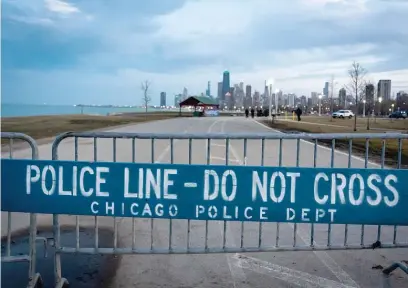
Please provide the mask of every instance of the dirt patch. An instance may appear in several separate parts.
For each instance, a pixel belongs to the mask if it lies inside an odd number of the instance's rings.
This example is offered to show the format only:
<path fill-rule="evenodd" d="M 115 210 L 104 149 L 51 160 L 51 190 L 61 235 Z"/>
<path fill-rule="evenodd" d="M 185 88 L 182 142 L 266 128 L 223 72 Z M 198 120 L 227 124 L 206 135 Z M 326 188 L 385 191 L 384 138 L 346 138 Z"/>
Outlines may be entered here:
<path fill-rule="evenodd" d="M 105 287 L 109 287 L 118 267 L 120 262 L 120 258 L 113 255 L 106 255 L 98 254 L 94 255 L 74 254 L 61 254 L 62 272 L 62 276 L 68 279 L 71 287 L 88 288 Z M 1 287 L 7 288 L 26 287 L 28 280 L 28 263 L 23 262 L 17 263 L 2 263 L 1 280 Z M 44 247 L 42 243 L 37 241 L 37 267 L 36 271 L 40 273 L 44 283 L 44 287 L 54 287 L 54 264 L 53 260 L 54 248 L 49 244 L 47 249 L 48 257 L 44 258 Z M 13 241 L 11 245 L 12 255 L 24 255 L 28 254 L 28 234 L 21 234 L 13 237 Z M 75 227 L 61 227 L 61 244 L 71 247 L 75 247 L 76 240 Z M 81 228 L 79 232 L 81 247 L 93 247 L 94 239 L 94 229 Z M 113 232 L 107 229 L 99 228 L 99 247 L 113 247 Z M 39 229 L 38 236 L 48 238 L 52 237 L 52 233 L 49 228 L 45 229 Z M 2 238 L 2 256 L 4 255 L 6 243 Z"/>

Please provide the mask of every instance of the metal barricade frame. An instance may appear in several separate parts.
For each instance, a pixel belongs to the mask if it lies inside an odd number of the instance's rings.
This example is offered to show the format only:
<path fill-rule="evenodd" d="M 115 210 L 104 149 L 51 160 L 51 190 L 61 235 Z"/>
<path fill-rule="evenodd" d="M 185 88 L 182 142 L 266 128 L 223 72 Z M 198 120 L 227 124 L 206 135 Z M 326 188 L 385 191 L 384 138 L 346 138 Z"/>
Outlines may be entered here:
<path fill-rule="evenodd" d="M 135 162 L 135 141 L 141 139 L 151 140 L 152 150 L 151 163 L 155 163 L 154 148 L 154 140 L 169 140 L 171 165 L 174 163 L 173 149 L 175 141 L 184 140 L 189 140 L 189 164 L 191 164 L 191 140 L 205 140 L 207 144 L 207 165 L 210 164 L 211 140 L 225 140 L 226 146 L 226 165 L 228 165 L 229 140 L 244 140 L 244 161 L 246 161 L 248 140 L 261 140 L 261 166 L 264 166 L 265 146 L 265 140 L 279 140 L 279 166 L 282 166 L 282 140 L 297 140 L 296 164 L 299 168 L 299 141 L 313 141 L 314 149 L 314 167 L 316 168 L 317 149 L 319 140 L 331 140 L 331 167 L 334 167 L 334 154 L 336 150 L 336 139 L 347 140 L 349 144 L 348 157 L 348 168 L 351 168 L 352 148 L 354 139 L 366 139 L 366 149 L 364 157 L 365 168 L 367 168 L 369 160 L 368 148 L 370 139 L 382 139 L 383 142 L 380 167 L 385 169 L 385 147 L 387 139 L 397 139 L 398 145 L 397 168 L 401 168 L 402 146 L 402 141 L 408 139 L 408 134 L 394 133 L 363 133 L 309 134 L 305 133 L 295 134 L 265 133 L 249 133 L 221 134 L 217 133 L 203 134 L 173 134 L 139 133 L 95 132 L 68 132 L 57 136 L 52 146 L 52 160 L 58 160 L 58 148 L 63 139 L 74 138 L 75 152 L 75 161 L 78 161 L 78 139 L 83 138 L 93 139 L 94 161 L 97 162 L 97 139 L 113 139 L 113 162 L 116 162 L 116 139 L 128 139 L 132 141 L 132 162 Z M 364 244 L 364 225 L 361 225 L 361 243 L 357 245 L 351 245 L 347 243 L 348 227 L 346 223 L 344 233 L 345 237 L 343 245 L 336 246 L 331 244 L 331 228 L 332 224 L 328 224 L 328 236 L 327 245 L 317 246 L 314 240 L 314 224 L 311 224 L 311 235 L 309 244 L 301 246 L 296 243 L 297 223 L 293 223 L 293 243 L 289 246 L 280 246 L 279 239 L 279 223 L 276 221 L 276 242 L 274 247 L 262 246 L 262 232 L 263 222 L 259 222 L 259 239 L 257 247 L 243 247 L 244 221 L 241 222 L 241 247 L 232 248 L 226 247 L 226 226 L 228 221 L 223 220 L 223 246 L 215 248 L 208 247 L 208 228 L 210 220 L 205 220 L 205 246 L 198 248 L 189 246 L 190 228 L 190 220 L 188 220 L 188 240 L 186 249 L 172 248 L 172 218 L 169 219 L 169 244 L 167 249 L 156 249 L 153 245 L 153 232 L 151 232 L 151 249 L 137 249 L 133 238 L 132 247 L 122 248 L 117 247 L 107 248 L 100 248 L 96 246 L 92 248 L 70 247 L 63 247 L 60 243 L 60 230 L 58 214 L 53 214 L 53 228 L 55 244 L 55 275 L 57 283 L 61 287 L 68 282 L 61 274 L 61 253 L 110 254 L 196 254 L 219 253 L 261 252 L 296 251 L 344 250 L 385 248 L 408 248 L 408 242 L 397 243 L 397 225 L 394 226 L 392 243 L 380 243 L 381 225 L 377 225 L 378 232 L 376 241 L 370 245 Z M 399 267 L 406 272 L 406 266 L 400 263 L 396 263 L 383 270 L 387 274 Z M 114 226 L 114 243 L 117 243 L 116 220 Z M 98 216 L 95 216 L 95 234 L 98 230 Z M 154 218 L 150 218 L 151 231 L 153 231 Z M 79 225 L 78 216 L 76 216 L 76 222 L 77 232 Z M 133 236 L 135 227 L 133 220 L 132 231 Z"/>
<path fill-rule="evenodd" d="M 4 211 L 8 213 L 7 233 L 6 256 L 1 258 L 1 261 L 5 263 L 18 262 L 29 262 L 28 279 L 28 284 L 27 288 L 42 287 L 43 282 L 40 274 L 36 272 L 36 259 L 37 255 L 36 246 L 36 241 L 39 240 L 44 242 L 44 246 L 46 249 L 46 239 L 41 237 L 37 237 L 37 214 L 33 213 L 30 213 L 29 228 L 29 255 L 11 255 L 11 238 L 12 234 L 11 227 L 12 221 L 11 212 Z M 31 151 L 31 159 L 38 159 L 38 147 L 34 139 L 26 134 L 13 132 L 0 132 L 0 138 L 9 140 L 8 151 L 10 159 L 13 159 L 13 140 L 19 140 L 25 142 L 30 146 Z"/>

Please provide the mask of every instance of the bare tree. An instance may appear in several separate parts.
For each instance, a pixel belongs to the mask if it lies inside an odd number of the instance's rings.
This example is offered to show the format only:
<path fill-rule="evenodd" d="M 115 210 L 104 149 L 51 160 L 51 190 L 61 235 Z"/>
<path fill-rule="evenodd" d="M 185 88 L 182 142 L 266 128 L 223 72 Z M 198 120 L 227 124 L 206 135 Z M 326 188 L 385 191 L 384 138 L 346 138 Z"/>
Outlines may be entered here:
<path fill-rule="evenodd" d="M 361 101 L 362 96 L 365 94 L 365 87 L 366 81 L 365 83 L 366 70 L 359 63 L 354 61 L 351 67 L 348 72 L 350 79 L 350 81 L 348 85 L 346 85 L 346 88 L 349 93 L 355 97 L 355 102 L 356 110 L 355 108 L 354 127 L 354 131 L 357 131 L 357 120 L 358 108 Z"/>
<path fill-rule="evenodd" d="M 151 84 L 148 80 L 144 80 L 141 84 L 141 89 L 143 92 L 143 96 L 142 100 L 145 107 L 145 108 L 146 113 L 148 109 L 148 105 L 151 101 L 151 98 L 149 94 L 149 89 Z"/>

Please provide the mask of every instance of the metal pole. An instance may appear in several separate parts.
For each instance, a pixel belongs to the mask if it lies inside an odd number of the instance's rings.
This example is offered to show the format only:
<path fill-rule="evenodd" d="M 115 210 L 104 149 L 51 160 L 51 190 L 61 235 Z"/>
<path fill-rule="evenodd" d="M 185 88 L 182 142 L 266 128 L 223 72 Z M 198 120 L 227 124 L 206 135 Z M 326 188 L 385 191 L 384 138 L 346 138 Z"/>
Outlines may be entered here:
<path fill-rule="evenodd" d="M 319 116 L 321 116 L 321 98 L 319 95 Z"/>
<path fill-rule="evenodd" d="M 365 116 L 365 103 L 366 103 L 364 99 L 363 104 L 363 119 Z"/>
<path fill-rule="evenodd" d="M 333 113 L 333 101 L 334 85 L 334 77 L 332 74 L 331 81 L 331 105 L 330 103 L 331 107 L 331 116 Z M 330 117 L 330 121 L 333 121 L 333 119 L 334 118 Z"/>

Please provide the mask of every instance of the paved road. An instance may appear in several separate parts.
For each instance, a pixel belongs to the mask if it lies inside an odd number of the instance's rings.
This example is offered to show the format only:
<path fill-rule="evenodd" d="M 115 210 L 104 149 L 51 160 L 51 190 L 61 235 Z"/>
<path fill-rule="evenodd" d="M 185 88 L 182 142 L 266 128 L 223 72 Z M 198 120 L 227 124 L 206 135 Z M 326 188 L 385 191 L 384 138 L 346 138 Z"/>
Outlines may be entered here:
<path fill-rule="evenodd" d="M 381 270 L 371 269 L 378 265 L 386 266 L 394 261 L 408 259 L 408 249 L 387 250 L 308 252 L 254 253 L 240 254 L 204 255 L 145 255 L 123 256 L 111 287 L 291 287 L 408 287 L 408 277 L 399 271 L 387 278 L 382 275 Z M 272 131 L 251 119 L 230 117 L 175 119 L 142 124 L 120 128 L 116 132 L 200 133 L 267 132 Z M 153 156 L 150 140 L 137 140 L 135 147 L 135 161 L 170 163 L 172 157 L 168 140 L 155 140 Z M 97 161 L 132 161 L 132 144 L 130 140 L 120 139 L 116 141 L 116 155 L 113 151 L 113 140 L 97 140 Z M 99 218 L 98 226 L 113 229 L 113 221 L 117 222 L 118 247 L 132 247 L 132 220 L 123 218 Z M 136 247 L 150 247 L 151 223 L 149 219 L 134 219 Z M 165 220 L 155 220 L 153 227 L 153 247 L 169 247 L 169 222 Z M 187 243 L 187 220 L 174 220 L 172 226 L 173 235 L 172 242 L 173 247 L 185 247 Z M 296 166 L 296 141 L 283 140 L 281 165 L 286 166 Z M 193 140 L 190 163 L 197 164 L 206 164 L 207 143 L 201 140 Z M 190 221 L 190 247 L 204 246 L 204 222 Z M 226 164 L 225 141 L 215 140 L 211 142 L 210 164 Z M 244 161 L 243 141 L 230 141 L 228 165 L 243 165 Z M 279 165 L 279 141 L 265 141 L 264 165 Z M 247 143 L 246 165 L 261 165 L 261 142 L 252 140 Z M 173 163 L 189 163 L 188 140 L 174 141 Z M 209 247 L 221 247 L 223 227 L 221 222 L 210 222 L 208 243 Z M 299 166 L 313 167 L 313 145 L 307 142 L 300 142 Z M 78 160 L 94 160 L 93 139 L 79 140 Z M 244 246 L 257 246 L 259 232 L 257 223 L 246 223 L 244 229 L 245 233 Z M 233 223 L 227 226 L 227 246 L 240 246 L 240 223 Z M 279 245 L 293 245 L 293 224 L 281 224 L 279 230 Z M 276 240 L 276 223 L 262 225 L 263 245 L 273 245 Z M 327 148 L 318 147 L 316 167 L 330 167 L 331 153 Z M 59 151 L 59 159 L 74 159 L 74 141 L 66 140 L 61 145 Z M 298 225 L 296 237 L 298 244 L 308 243 L 310 236 L 310 224 Z M 327 225 L 315 225 L 315 242 L 320 245 L 327 242 Z M 341 244 L 344 240 L 344 225 L 335 225 L 332 229 L 332 244 Z M 360 243 L 361 226 L 349 227 L 349 244 Z M 344 153 L 335 152 L 334 167 L 347 167 L 348 157 Z M 377 227 L 365 227 L 365 243 L 373 243 L 376 239 Z M 80 227 L 94 227 L 94 217 L 79 217 Z M 392 227 L 382 227 L 382 241 L 388 242 L 392 241 Z M 50 145 L 41 145 L 40 150 L 41 159 L 51 159 Z M 13 221 L 15 229 L 26 225 L 23 216 L 17 214 Z M 398 241 L 407 241 L 408 235 L 407 226 L 398 230 Z M 75 225 L 75 217 L 62 216 L 60 220 L 65 225 Z M 40 225 L 51 225 L 50 215 L 40 215 L 39 220 Z M 352 158 L 352 167 L 364 167 L 364 162 L 357 158 Z M 15 152 L 16 158 L 29 157 L 29 151 L 23 150 Z M 4 232 L 5 217 L 2 217 L 2 236 Z M 374 164 L 369 163 L 369 167 L 378 167 Z"/>

